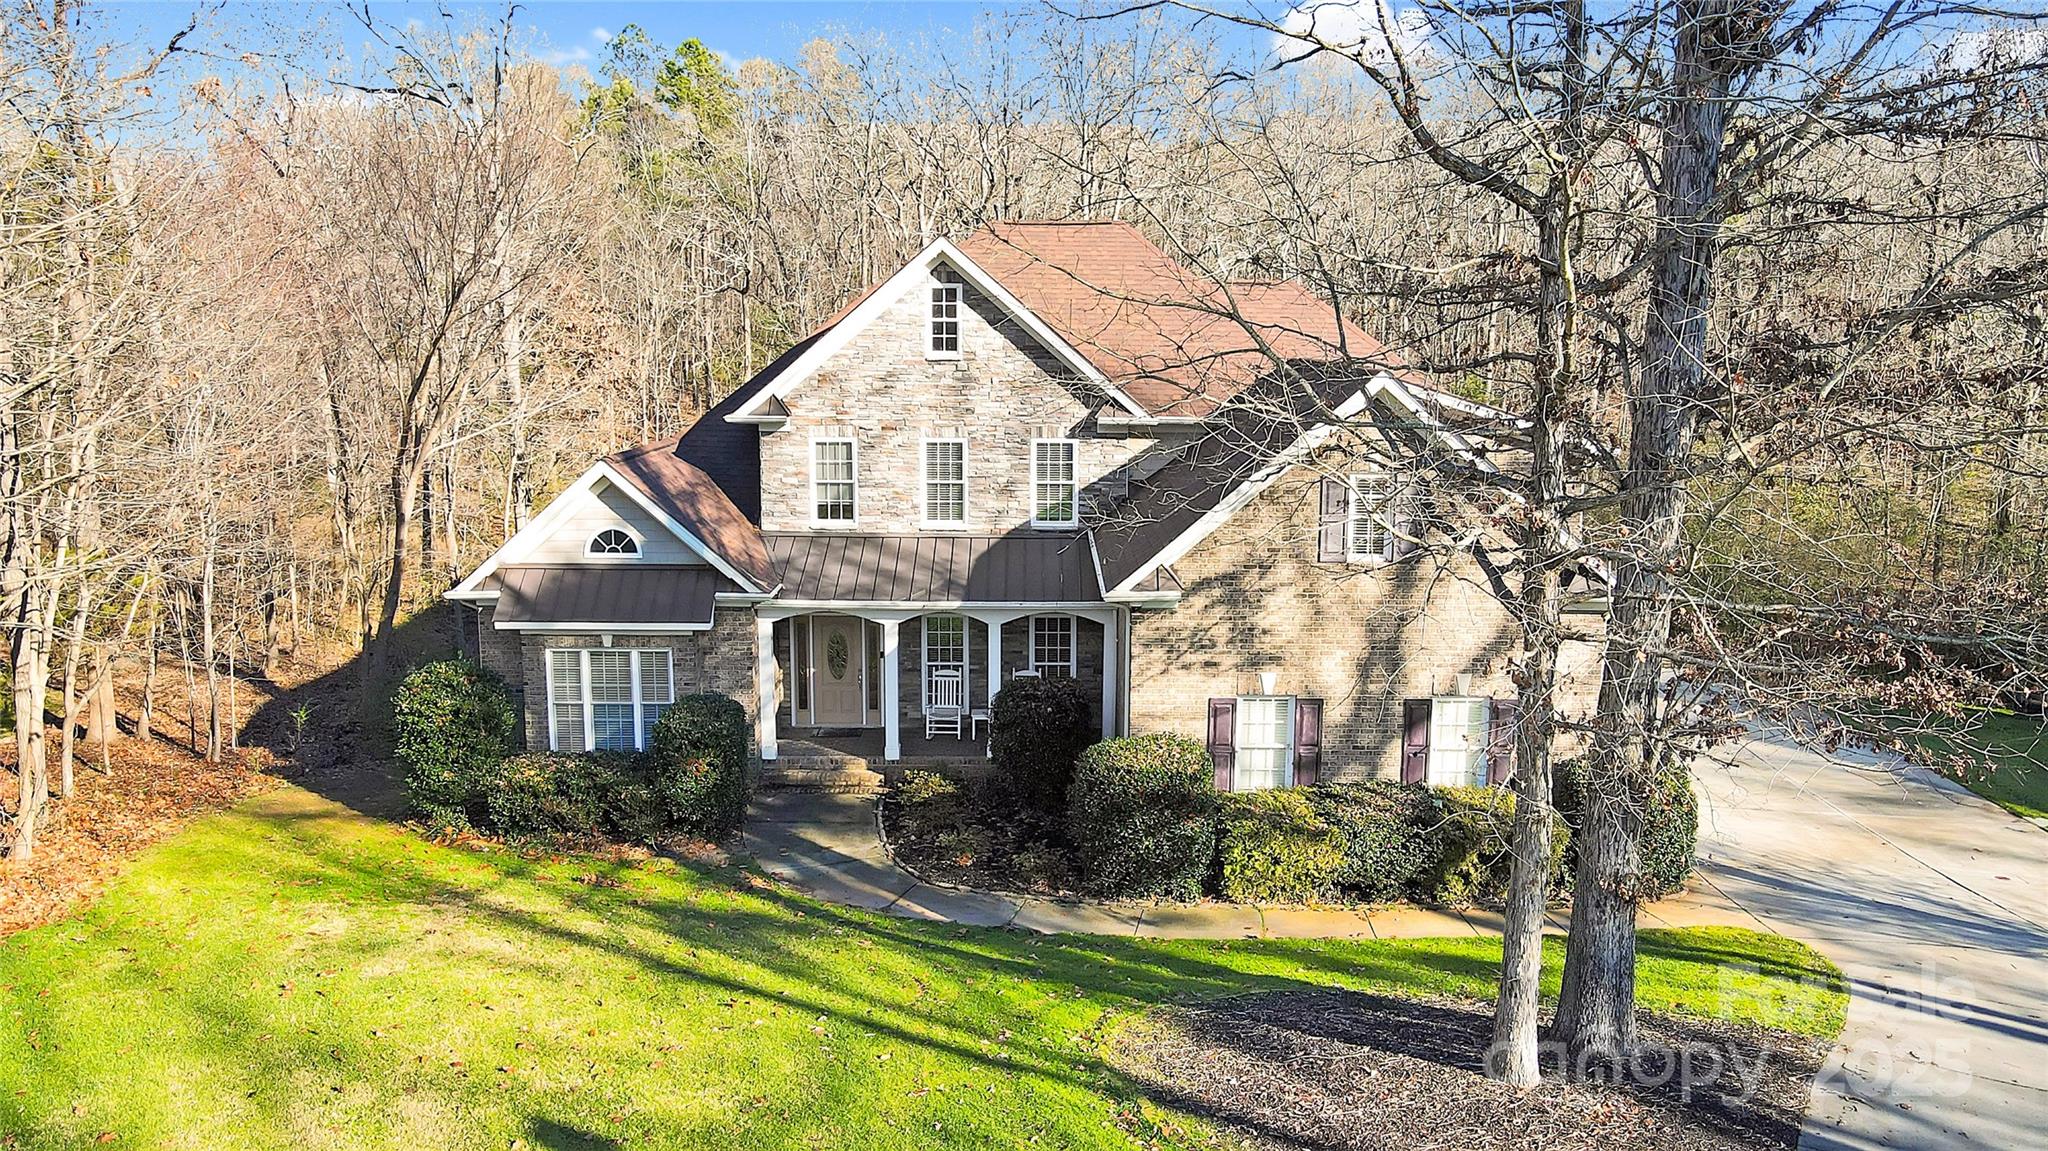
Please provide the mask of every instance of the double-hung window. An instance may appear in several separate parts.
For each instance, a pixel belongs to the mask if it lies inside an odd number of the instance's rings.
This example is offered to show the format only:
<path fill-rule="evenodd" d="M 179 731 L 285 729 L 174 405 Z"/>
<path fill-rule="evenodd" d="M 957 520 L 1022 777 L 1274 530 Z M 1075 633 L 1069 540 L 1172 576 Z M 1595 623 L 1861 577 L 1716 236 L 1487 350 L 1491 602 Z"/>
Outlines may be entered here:
<path fill-rule="evenodd" d="M 960 677 L 963 699 L 969 698 L 967 683 L 967 631 L 965 618 L 957 615 L 928 615 L 923 618 L 924 702 L 928 710 L 935 700 L 934 675 L 940 672 L 952 672 Z"/>
<path fill-rule="evenodd" d="M 960 331 L 959 316 L 962 299 L 962 286 L 957 282 L 940 281 L 931 286 L 928 357 L 938 359 L 957 358 L 960 354 Z"/>
<path fill-rule="evenodd" d="M 673 701 L 672 655 L 668 649 L 605 649 L 557 649 L 547 652 L 550 732 L 550 747 L 556 751 L 631 750 L 647 747 L 655 722 Z"/>
<path fill-rule="evenodd" d="M 1291 786 L 1293 771 L 1294 717 L 1293 698 L 1284 696 L 1238 697 L 1236 702 L 1234 739 L 1235 763 L 1232 786 L 1236 791 L 1248 791 Z"/>
<path fill-rule="evenodd" d="M 1347 558 L 1353 562 L 1374 562 L 1393 558 L 1395 541 L 1394 523 L 1399 494 L 1397 478 L 1384 472 L 1349 476 L 1350 500 L 1346 539 Z"/>
<path fill-rule="evenodd" d="M 962 439 L 928 439 L 923 442 L 922 463 L 924 518 L 929 525 L 962 525 L 966 519 L 966 441 Z"/>
<path fill-rule="evenodd" d="M 1031 669 L 1044 677 L 1072 678 L 1076 674 L 1074 617 L 1063 615 L 1032 616 L 1030 664 Z"/>
<path fill-rule="evenodd" d="M 854 524 L 857 512 L 857 455 L 855 442 L 850 439 L 817 439 L 812 444 L 812 478 L 815 521 L 822 524 Z"/>
<path fill-rule="evenodd" d="M 1032 523 L 1039 527 L 1074 527 L 1078 522 L 1078 490 L 1076 466 L 1076 443 L 1071 440 L 1034 440 L 1032 444 L 1031 479 L 1033 506 Z"/>
<path fill-rule="evenodd" d="M 1430 712 L 1427 782 L 1434 786 L 1481 787 L 1489 785 L 1490 774 L 1487 756 L 1491 708 L 1486 697 L 1438 697 L 1431 701 Z"/>

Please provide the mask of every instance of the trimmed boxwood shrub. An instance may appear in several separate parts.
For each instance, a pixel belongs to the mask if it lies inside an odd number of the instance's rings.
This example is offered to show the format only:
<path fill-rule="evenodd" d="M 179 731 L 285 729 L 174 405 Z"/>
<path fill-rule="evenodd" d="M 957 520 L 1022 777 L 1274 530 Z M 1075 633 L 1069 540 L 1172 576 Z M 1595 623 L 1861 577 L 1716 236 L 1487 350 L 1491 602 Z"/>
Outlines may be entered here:
<path fill-rule="evenodd" d="M 1201 742 L 1171 734 L 1147 734 L 1107 740 L 1086 749 L 1079 758 L 1068 794 L 1068 830 L 1080 864 L 1082 882 L 1092 894 L 1111 896 L 1159 896 L 1183 899 L 1198 899 L 1215 854 L 1215 801 L 1210 760 Z"/>
<path fill-rule="evenodd" d="M 507 690 L 496 675 L 471 661 L 454 659 L 424 665 L 405 676 L 393 699 L 394 752 L 405 768 L 408 793 L 413 809 L 438 829 L 462 830 L 485 818 L 486 785 L 501 762 L 514 751 L 518 719 Z"/>
<path fill-rule="evenodd" d="M 1637 841 L 1645 898 L 1660 898 L 1680 891 L 1694 868 L 1698 825 L 1698 803 L 1689 770 L 1678 768 L 1663 773 L 1648 790 L 1643 802 L 1643 821 L 1638 832 Z M 1559 762 L 1554 778 L 1553 802 L 1573 830 L 1579 830 L 1585 808 L 1585 767 L 1581 761 Z M 1575 851 L 1566 860 L 1567 875 L 1576 867 Z"/>
<path fill-rule="evenodd" d="M 660 797 L 673 824 L 710 839 L 722 839 L 738 828 L 743 819 L 747 798 L 748 739 L 744 707 L 729 697 L 714 692 L 680 696 L 657 720 L 650 739 L 648 774 L 653 791 Z"/>
<path fill-rule="evenodd" d="M 994 700 L 991 721 L 991 759 L 997 775 L 1024 801 L 1043 812 L 1057 816 L 1063 811 L 1077 759 L 1096 736 L 1098 701 L 1074 679 L 1025 677 L 1005 683 Z"/>
<path fill-rule="evenodd" d="M 1440 810 L 1437 820 L 1428 830 L 1431 848 L 1429 861 L 1418 876 L 1417 895 L 1422 901 L 1443 906 L 1457 906 L 1479 901 L 1496 903 L 1505 899 L 1511 879 L 1512 859 L 1510 841 L 1515 802 L 1514 794 L 1502 788 L 1438 788 L 1434 793 Z M 1562 818 L 1555 819 L 1549 873 L 1553 890 L 1562 883 L 1561 867 L 1569 844 L 1569 829 Z"/>
<path fill-rule="evenodd" d="M 1221 896 L 1236 902 L 1266 903 L 1271 902 L 1304 903 L 1330 898 L 1346 862 L 1341 835 L 1317 815 L 1306 793 L 1296 788 L 1224 796 L 1221 800 L 1218 841 Z"/>
<path fill-rule="evenodd" d="M 585 754 L 531 753 L 504 759 L 489 775 L 485 804 L 489 827 L 508 841 L 572 843 L 597 840 L 614 829 L 607 817 L 609 804 L 638 773 L 638 762 L 631 753 Z"/>
<path fill-rule="evenodd" d="M 1339 890 L 1347 899 L 1372 903 L 1396 902 L 1406 896 L 1420 871 L 1432 860 L 1428 830 L 1436 821 L 1437 807 L 1426 787 L 1389 781 L 1373 780 L 1356 783 L 1328 784 L 1308 789 L 1308 798 L 1317 815 L 1341 836 L 1344 862 L 1335 879 Z"/>

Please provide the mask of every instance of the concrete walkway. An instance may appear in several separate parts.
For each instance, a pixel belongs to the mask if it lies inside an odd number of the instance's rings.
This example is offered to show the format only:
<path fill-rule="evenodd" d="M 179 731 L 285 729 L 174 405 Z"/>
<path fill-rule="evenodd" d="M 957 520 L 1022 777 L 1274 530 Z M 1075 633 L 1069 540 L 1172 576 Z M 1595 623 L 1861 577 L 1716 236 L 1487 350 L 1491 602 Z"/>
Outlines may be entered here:
<path fill-rule="evenodd" d="M 1814 945 L 1853 980 L 1848 1026 L 1813 1092 L 1802 1148 L 2015 1148 L 2048 1144 L 2048 833 L 1927 772 L 1871 756 L 1824 757 L 1786 743 L 1761 740 L 1711 756 L 1695 769 L 1703 804 L 1700 849 L 1706 879 L 1771 929 Z"/>
<path fill-rule="evenodd" d="M 1007 926 L 1047 933 L 1115 934 L 1159 938 L 1414 938 L 1500 935 L 1500 917 L 1492 912 L 1472 910 L 1461 912 L 1403 907 L 1367 911 L 1210 903 L 1191 905 L 1114 904 L 1013 896 L 930 885 L 894 864 L 878 837 L 873 799 L 854 795 L 772 790 L 757 796 L 748 823 L 746 845 L 766 872 L 825 901 L 887 912 L 899 916 L 980 926 Z M 1762 929 L 1762 924 L 1707 883 L 1644 910 L 1644 926 L 1734 925 Z M 1549 929 L 1562 934 L 1566 915 L 1554 910 Z"/>

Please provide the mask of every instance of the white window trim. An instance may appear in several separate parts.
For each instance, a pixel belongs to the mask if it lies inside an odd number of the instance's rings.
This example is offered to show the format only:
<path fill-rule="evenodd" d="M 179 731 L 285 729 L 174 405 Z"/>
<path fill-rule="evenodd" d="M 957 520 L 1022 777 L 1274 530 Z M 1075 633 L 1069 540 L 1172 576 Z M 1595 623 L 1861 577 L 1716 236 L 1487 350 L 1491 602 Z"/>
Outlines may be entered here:
<path fill-rule="evenodd" d="M 919 448 L 919 483 L 921 527 L 934 528 L 956 528 L 966 526 L 969 521 L 969 506 L 970 470 L 968 442 L 964 437 L 921 437 Z M 930 513 L 930 482 L 928 449 L 931 444 L 958 443 L 961 448 L 961 517 L 956 520 L 941 520 L 933 518 Z"/>
<path fill-rule="evenodd" d="M 1283 769 L 1282 779 L 1277 788 L 1294 787 L 1296 778 L 1295 743 L 1297 716 L 1296 697 L 1277 695 L 1237 696 L 1233 715 L 1232 749 L 1240 764 L 1245 748 L 1240 742 L 1247 703 L 1283 702 L 1285 723 L 1282 735 Z M 1237 777 L 1233 772 L 1232 791 L 1265 789 L 1240 789 L 1237 785 Z"/>
<path fill-rule="evenodd" d="M 810 439 L 809 456 L 810 478 L 810 526 L 825 529 L 852 529 L 858 526 L 861 516 L 861 487 L 859 479 L 859 442 L 854 436 L 815 435 Z M 819 463 L 816 447 L 829 443 L 844 443 L 850 445 L 850 458 L 853 493 L 853 517 L 848 520 L 826 520 L 818 517 L 820 488 Z"/>
<path fill-rule="evenodd" d="M 640 561 L 645 558 L 645 540 L 641 533 L 624 524 L 617 524 L 602 528 L 592 534 L 586 542 L 584 558 L 598 562 Z M 594 550 L 598 537 L 609 531 L 617 531 L 627 536 L 634 544 L 635 551 L 630 554 L 599 552 Z"/>
<path fill-rule="evenodd" d="M 1068 679 L 1078 678 L 1078 616 L 1066 613 L 1044 613 L 1031 616 L 1027 634 L 1027 669 L 1042 676 L 1041 666 L 1060 667 L 1056 664 L 1041 665 L 1038 658 L 1038 648 L 1036 637 L 1038 622 L 1044 620 L 1065 619 L 1068 627 L 1068 659 L 1065 665 Z"/>
<path fill-rule="evenodd" d="M 1432 697 L 1428 755 L 1425 762 L 1424 781 L 1431 786 L 1463 786 L 1486 787 L 1494 783 L 1493 766 L 1491 762 L 1492 703 L 1491 698 L 1480 696 L 1449 695 Z M 1477 738 L 1477 767 L 1474 778 L 1469 784 L 1454 780 L 1444 780 L 1437 769 L 1438 756 L 1443 749 L 1443 741 L 1438 738 L 1438 722 L 1448 709 L 1447 705 L 1463 705 L 1480 704 L 1480 719 Z"/>
<path fill-rule="evenodd" d="M 1031 527 L 1046 529 L 1073 529 L 1079 526 L 1080 489 L 1079 442 L 1072 439 L 1035 438 L 1031 441 L 1030 452 L 1027 461 L 1028 498 L 1030 502 Z M 1040 482 L 1037 471 L 1039 445 L 1054 444 L 1069 446 L 1072 470 L 1070 506 L 1073 510 L 1073 517 L 1062 522 L 1040 519 L 1038 493 Z"/>
<path fill-rule="evenodd" d="M 1393 557 L 1398 509 L 1402 494 L 1398 473 L 1386 471 L 1370 471 L 1350 474 L 1346 481 L 1348 493 L 1346 505 L 1345 538 L 1346 562 L 1356 564 L 1372 565 L 1390 562 Z M 1361 481 L 1392 481 L 1379 517 L 1386 531 L 1387 540 L 1380 552 L 1366 552 L 1359 550 L 1356 539 L 1361 493 Z"/>
<path fill-rule="evenodd" d="M 587 647 L 547 649 L 544 670 L 547 687 L 548 742 L 550 752 L 559 750 L 556 713 L 557 696 L 553 669 L 558 659 L 571 655 L 577 658 L 580 693 L 578 702 L 582 712 L 582 753 L 586 754 L 601 750 L 595 747 L 594 702 L 590 689 L 589 654 L 593 649 Z M 608 647 L 594 650 L 621 652 L 628 656 L 633 713 L 634 750 L 646 750 L 644 710 L 651 701 L 644 697 L 641 681 L 641 654 L 660 653 L 668 664 L 669 701 L 663 706 L 673 706 L 676 696 L 672 648 L 612 648 Z"/>
<path fill-rule="evenodd" d="M 929 281 L 924 300 L 926 327 L 925 358 L 932 361 L 956 361 L 961 359 L 961 351 L 958 346 L 964 333 L 963 317 L 966 310 L 965 291 L 963 282 L 940 280 L 935 277 Z M 955 350 L 939 350 L 934 347 L 936 318 L 930 313 L 934 304 L 933 293 L 940 290 L 952 290 L 954 297 Z"/>
<path fill-rule="evenodd" d="M 961 622 L 961 658 L 958 665 L 962 682 L 963 700 L 971 707 L 973 698 L 971 684 L 971 629 L 968 617 L 955 613 L 933 613 L 921 617 L 920 635 L 921 649 L 921 673 L 918 689 L 919 713 L 923 714 L 929 702 L 932 667 L 930 652 L 931 643 L 930 630 L 931 621 L 936 618 L 958 618 Z"/>

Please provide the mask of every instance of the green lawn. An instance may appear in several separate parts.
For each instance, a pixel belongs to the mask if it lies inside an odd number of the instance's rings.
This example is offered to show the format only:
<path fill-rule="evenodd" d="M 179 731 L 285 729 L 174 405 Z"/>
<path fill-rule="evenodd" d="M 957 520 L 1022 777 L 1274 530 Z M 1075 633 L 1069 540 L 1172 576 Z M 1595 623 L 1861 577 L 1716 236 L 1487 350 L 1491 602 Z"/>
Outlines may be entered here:
<path fill-rule="evenodd" d="M 110 1132 L 122 1147 L 715 1147 L 802 1148 L 1199 1146 L 1201 1126 L 1146 1104 L 1100 1060 L 1103 1036 L 1146 1005 L 1289 984 L 1489 995 L 1499 946 L 1483 941 L 1169 943 L 955 928 L 858 913 L 795 897 L 741 870 L 520 859 L 507 853 L 444 848 L 289 788 L 208 819 L 150 852 L 82 914 L 0 943 L 0 1146 L 80 1147 Z M 1837 973 L 1815 954 L 1785 939 L 1729 930 L 1644 932 L 1639 988 L 1646 1009 L 1715 1011 L 1824 1036 L 1839 1030 L 1846 1002 Z"/>
<path fill-rule="evenodd" d="M 1937 766 L 1984 797 L 2023 817 L 2048 818 L 2048 728 L 2038 719 L 2002 711 L 1982 711 L 1961 722 L 1937 721 L 1934 729 L 1905 736 L 1935 760 Z"/>

